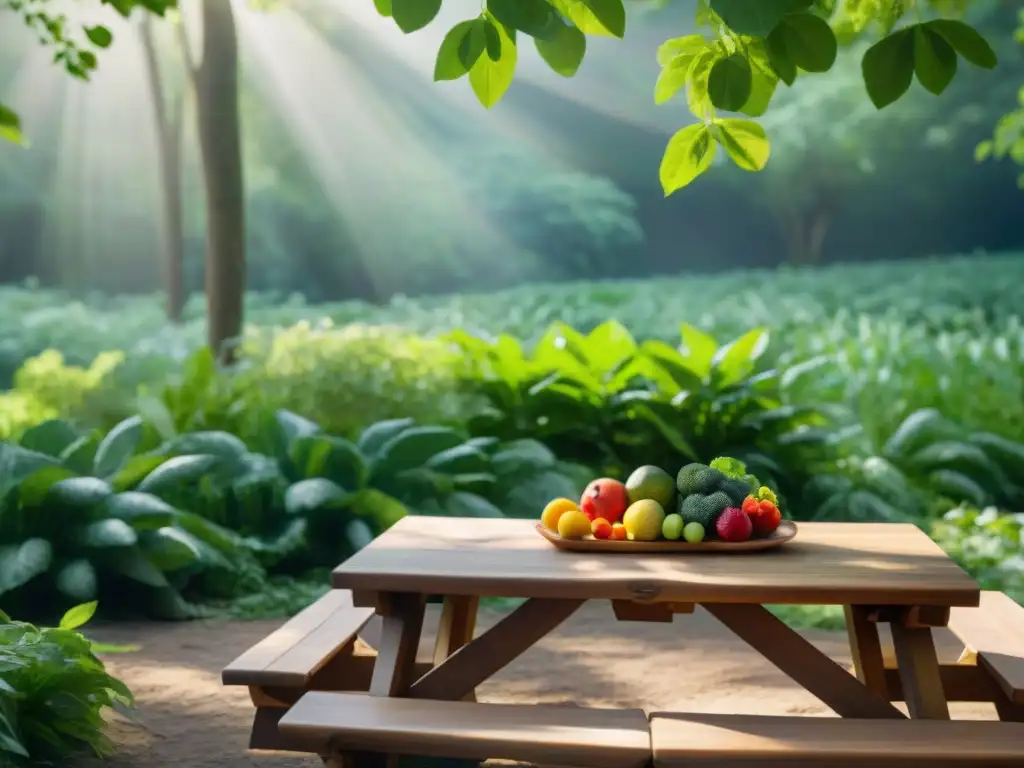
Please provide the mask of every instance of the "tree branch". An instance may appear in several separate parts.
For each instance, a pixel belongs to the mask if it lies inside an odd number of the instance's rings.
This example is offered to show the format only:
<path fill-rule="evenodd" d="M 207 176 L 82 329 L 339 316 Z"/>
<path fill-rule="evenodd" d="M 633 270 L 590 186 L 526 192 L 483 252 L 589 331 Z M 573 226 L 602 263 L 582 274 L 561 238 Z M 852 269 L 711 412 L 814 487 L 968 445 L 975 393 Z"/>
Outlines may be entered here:
<path fill-rule="evenodd" d="M 189 82 L 195 88 L 198 80 L 200 63 L 196 59 L 194 52 L 189 41 L 183 13 L 179 5 L 179 19 L 175 26 L 177 36 Z"/>

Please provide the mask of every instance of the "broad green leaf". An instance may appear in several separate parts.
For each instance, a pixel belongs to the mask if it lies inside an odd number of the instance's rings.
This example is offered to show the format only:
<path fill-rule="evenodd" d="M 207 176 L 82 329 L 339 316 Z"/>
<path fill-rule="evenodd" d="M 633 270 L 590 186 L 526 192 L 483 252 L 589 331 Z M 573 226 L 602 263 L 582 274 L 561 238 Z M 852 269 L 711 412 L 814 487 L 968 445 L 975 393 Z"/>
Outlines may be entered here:
<path fill-rule="evenodd" d="M 793 85 L 797 76 L 797 65 L 793 60 L 788 49 L 785 36 L 781 35 L 770 35 L 765 41 L 765 50 L 769 63 L 779 79 L 788 85 Z"/>
<path fill-rule="evenodd" d="M 75 473 L 84 475 L 91 474 L 94 466 L 96 452 L 103 435 L 97 430 L 79 438 L 65 448 L 60 455 L 60 462 L 66 467 Z"/>
<path fill-rule="evenodd" d="M 735 33 L 757 37 L 766 37 L 786 14 L 807 9 L 811 4 L 811 0 L 750 0 L 709 0 L 710 9 Z"/>
<path fill-rule="evenodd" d="M 584 58 L 586 51 L 586 37 L 579 29 L 570 24 L 565 24 L 560 20 L 556 20 L 554 30 L 544 38 L 535 38 L 534 43 L 539 54 L 552 70 L 564 77 L 572 77 L 576 73 Z"/>
<path fill-rule="evenodd" d="M 62 481 L 73 478 L 73 472 L 61 466 L 46 466 L 22 479 L 18 486 L 18 499 L 22 506 L 29 507 L 36 507 L 42 504 L 46 499 L 54 485 Z"/>
<path fill-rule="evenodd" d="M 377 11 L 382 17 L 392 17 L 392 0 L 373 0 Z"/>
<path fill-rule="evenodd" d="M 464 443 L 436 454 L 426 461 L 424 466 L 430 469 L 450 474 L 484 473 L 491 469 L 491 460 L 482 450 L 468 443 Z"/>
<path fill-rule="evenodd" d="M 671 386 L 659 379 L 659 386 L 674 395 L 681 391 L 691 391 L 701 388 L 706 371 L 699 372 L 689 365 L 688 361 L 678 350 L 663 342 L 651 339 L 643 342 L 641 350 L 644 355 L 653 361 L 664 374 L 668 376 Z"/>
<path fill-rule="evenodd" d="M 716 351 L 712 364 L 719 377 L 719 385 L 725 387 L 738 383 L 752 372 L 757 362 L 768 347 L 769 339 L 769 332 L 764 329 L 753 329 Z"/>
<path fill-rule="evenodd" d="M 783 58 L 792 64 L 808 72 L 817 73 L 828 71 L 835 62 L 838 50 L 838 42 L 832 29 L 823 18 L 808 12 L 800 12 L 786 15 L 773 30 L 766 40 L 769 59 L 781 78 L 789 84 L 788 72 L 781 72 L 776 65 L 776 56 Z M 783 63 L 783 69 L 788 68 Z"/>
<path fill-rule="evenodd" d="M 319 425 L 312 421 L 291 411 L 284 409 L 278 409 L 274 415 L 275 419 L 281 428 L 289 443 L 298 438 L 320 433 L 321 429 Z"/>
<path fill-rule="evenodd" d="M 774 73 L 768 74 L 759 67 L 752 67 L 751 93 L 747 101 L 742 105 L 738 111 L 752 117 L 758 117 L 765 114 L 775 92 L 779 79 Z"/>
<path fill-rule="evenodd" d="M 134 546 L 138 539 L 135 529 L 122 519 L 114 518 L 108 518 L 90 523 L 85 529 L 82 540 L 83 544 L 88 547 L 100 548 L 115 547 L 125 547 Z"/>
<path fill-rule="evenodd" d="M 61 480 L 53 484 L 50 488 L 46 498 L 47 503 L 54 503 L 76 508 L 89 509 L 107 500 L 113 492 L 112 486 L 104 480 L 93 477 L 74 477 Z"/>
<path fill-rule="evenodd" d="M 163 490 L 177 487 L 193 485 L 198 483 L 199 479 L 211 473 L 220 465 L 221 460 L 214 456 L 199 454 L 172 457 L 157 467 L 144 478 L 138 485 L 136 490 L 144 492 L 159 494 Z"/>
<path fill-rule="evenodd" d="M 17 546 L 0 548 L 0 593 L 16 589 L 48 571 L 53 559 L 53 548 L 49 541 L 41 538 L 29 538 Z"/>
<path fill-rule="evenodd" d="M 66 612 L 61 619 L 59 625 L 59 629 L 70 630 L 75 630 L 84 625 L 93 617 L 96 611 L 98 603 L 95 601 L 77 605 Z"/>
<path fill-rule="evenodd" d="M 557 19 L 553 7 L 545 0 L 487 0 L 486 6 L 489 13 L 497 20 L 509 28 L 518 30 L 535 38 L 543 37 L 550 33 L 552 23 Z"/>
<path fill-rule="evenodd" d="M 623 0 L 550 0 L 551 4 L 585 34 L 611 36 L 621 38 L 625 35 L 626 15 Z"/>
<path fill-rule="evenodd" d="M 164 588 L 170 586 L 162 571 L 158 568 L 136 547 L 117 549 L 109 559 L 109 566 L 119 574 L 145 585 L 156 588 Z"/>
<path fill-rule="evenodd" d="M 895 458 L 908 455 L 915 451 L 928 441 L 950 437 L 954 438 L 958 436 L 958 430 L 936 408 L 924 408 L 911 413 L 900 425 L 887 441 L 882 451 L 886 457 Z"/>
<path fill-rule="evenodd" d="M 427 26 L 437 16 L 442 4 L 442 0 L 391 0 L 391 15 L 400 29 L 407 34 L 417 31 Z"/>
<path fill-rule="evenodd" d="M 489 518 L 504 518 L 503 512 L 486 499 L 474 493 L 456 492 L 446 498 L 444 502 L 444 511 L 454 517 Z"/>
<path fill-rule="evenodd" d="M 113 43 L 113 36 L 109 29 L 101 25 L 84 27 L 84 31 L 90 42 L 100 48 L 107 48 Z"/>
<path fill-rule="evenodd" d="M 364 430 L 357 441 L 357 447 L 363 455 L 372 460 L 376 459 L 382 448 L 396 436 L 414 426 L 414 421 L 410 418 L 401 418 L 380 421 L 371 425 Z"/>
<path fill-rule="evenodd" d="M 43 468 L 61 469 L 54 458 L 44 454 L 26 449 L 11 443 L 0 441 L 0 501 L 4 498 L 8 492 L 20 485 L 24 480 Z"/>
<path fill-rule="evenodd" d="M 323 478 L 311 478 L 292 484 L 286 491 L 284 501 L 285 511 L 290 515 L 304 515 L 326 508 L 339 508 L 345 505 L 349 498 L 349 493 L 343 488 L 330 480 Z"/>
<path fill-rule="evenodd" d="M 0 138 L 21 145 L 26 145 L 26 141 L 22 133 L 20 118 L 15 112 L 4 105 L 0 102 Z"/>
<path fill-rule="evenodd" d="M 927 479 L 934 492 L 955 502 L 968 502 L 982 508 L 989 502 L 990 496 L 983 486 L 970 477 L 956 470 L 944 469 L 939 469 L 928 474 Z"/>
<path fill-rule="evenodd" d="M 164 443 L 159 449 L 159 453 L 170 456 L 206 454 L 228 460 L 240 460 L 248 452 L 248 448 L 244 442 L 236 436 L 224 431 L 199 431 L 180 435 Z"/>
<path fill-rule="evenodd" d="M 175 571 L 193 564 L 201 558 L 200 550 L 190 535 L 180 530 L 168 526 L 152 531 L 143 532 L 139 539 L 139 545 L 146 558 L 156 567 L 165 573 Z"/>
<path fill-rule="evenodd" d="M 97 447 L 94 469 L 96 475 L 100 477 L 110 477 L 119 471 L 136 451 L 142 438 L 143 432 L 143 422 L 139 416 L 134 416 L 124 420 L 111 429 Z"/>
<path fill-rule="evenodd" d="M 461 22 L 452 27 L 446 35 L 439 49 L 435 63 L 434 76 L 434 81 L 445 81 L 456 80 L 467 74 L 469 70 L 463 59 L 470 54 L 470 47 L 467 43 L 474 26 L 481 23 L 481 19 L 474 19 Z M 482 51 L 482 47 L 476 51 L 476 57 L 470 60 L 471 67 Z"/>
<path fill-rule="evenodd" d="M 914 35 L 912 30 L 902 29 L 884 38 L 870 47 L 865 53 L 862 60 L 862 73 L 869 97 L 877 109 L 881 109 L 898 100 L 910 87 L 914 73 Z"/>
<path fill-rule="evenodd" d="M 972 64 L 985 69 L 992 69 L 996 67 L 998 62 L 997 56 L 991 46 L 979 32 L 969 25 L 961 21 L 953 19 L 936 19 L 926 23 L 927 28 L 931 31 L 937 33 L 947 41 L 959 55 Z"/>
<path fill-rule="evenodd" d="M 480 56 L 469 72 L 470 84 L 480 103 L 487 108 L 494 106 L 500 100 L 511 84 L 514 77 L 518 56 L 515 42 L 502 24 L 495 22 L 488 18 L 485 23 L 493 26 L 501 41 L 501 55 L 499 61 L 494 61 L 488 56 Z"/>
<path fill-rule="evenodd" d="M 65 450 L 79 439 L 79 434 L 68 422 L 57 419 L 42 422 L 26 430 L 19 441 L 23 448 L 59 458 Z"/>
<path fill-rule="evenodd" d="M 151 494 L 135 491 L 127 491 L 114 495 L 106 501 L 106 508 L 109 516 L 125 521 L 137 531 L 146 530 L 154 530 L 172 523 L 177 511 L 171 506 L 157 497 Z"/>
<path fill-rule="evenodd" d="M 389 495 L 373 488 L 366 488 L 353 497 L 351 509 L 354 514 L 374 521 L 379 526 L 380 530 L 385 530 L 407 514 L 407 509 L 400 501 Z"/>
<path fill-rule="evenodd" d="M 364 520 L 356 518 L 349 521 L 346 527 L 345 534 L 346 538 L 353 549 L 357 551 L 369 545 L 373 540 L 373 532 Z"/>
<path fill-rule="evenodd" d="M 688 107 L 692 114 L 705 121 L 710 119 L 712 107 L 708 92 L 708 83 L 710 70 L 717 59 L 717 54 L 712 48 L 697 54 L 693 59 L 686 76 L 687 82 L 686 94 Z"/>
<path fill-rule="evenodd" d="M 770 147 L 764 128 L 754 121 L 739 118 L 726 118 L 715 121 L 710 130 L 713 137 L 726 151 L 735 164 L 743 170 L 755 172 L 763 169 L 769 160 Z"/>
<path fill-rule="evenodd" d="M 708 95 L 716 108 L 728 111 L 738 111 L 750 98 L 752 86 L 752 72 L 748 60 L 742 54 L 736 53 L 724 58 L 720 58 L 712 65 L 708 79 Z"/>
<path fill-rule="evenodd" d="M 502 51 L 502 46 L 501 37 L 495 24 L 489 24 L 485 23 L 483 26 L 485 45 L 485 50 L 488 57 L 492 62 L 496 62 L 500 60 Z"/>
<path fill-rule="evenodd" d="M 710 335 L 691 325 L 685 324 L 680 326 L 681 336 L 681 343 L 679 351 L 687 366 L 703 379 L 710 375 L 714 358 L 718 349 L 718 345 Z"/>
<path fill-rule="evenodd" d="M 540 469 L 553 467 L 556 463 L 557 459 L 550 449 L 536 440 L 525 438 L 508 442 L 495 452 L 492 458 L 494 473 L 503 477 L 535 472 Z"/>
<path fill-rule="evenodd" d="M 58 591 L 76 601 L 84 602 L 94 600 L 97 594 L 98 582 L 96 571 L 91 562 L 85 559 L 79 559 L 68 563 L 59 569 L 55 577 L 55 581 Z"/>
<path fill-rule="evenodd" d="M 914 38 L 914 65 L 917 78 L 924 88 L 936 95 L 941 94 L 951 82 L 957 72 L 957 58 L 955 50 L 944 38 L 925 25 L 916 25 L 913 30 Z"/>
<path fill-rule="evenodd" d="M 708 41 L 701 34 L 693 34 L 681 37 L 669 39 L 660 45 L 657 51 L 657 59 L 660 66 L 667 67 L 681 57 L 685 60 L 686 67 L 694 56 L 708 48 Z"/>
<path fill-rule="evenodd" d="M 706 125 L 701 122 L 684 127 L 671 138 L 666 148 L 659 171 L 660 180 L 666 197 L 678 190 L 686 186 L 711 166 L 717 145 L 712 139 Z"/>
<path fill-rule="evenodd" d="M 372 476 L 376 478 L 381 476 L 421 467 L 434 455 L 464 443 L 464 438 L 457 430 L 448 427 L 430 426 L 410 428 L 399 434 L 382 447 L 378 459 L 372 466 Z"/>

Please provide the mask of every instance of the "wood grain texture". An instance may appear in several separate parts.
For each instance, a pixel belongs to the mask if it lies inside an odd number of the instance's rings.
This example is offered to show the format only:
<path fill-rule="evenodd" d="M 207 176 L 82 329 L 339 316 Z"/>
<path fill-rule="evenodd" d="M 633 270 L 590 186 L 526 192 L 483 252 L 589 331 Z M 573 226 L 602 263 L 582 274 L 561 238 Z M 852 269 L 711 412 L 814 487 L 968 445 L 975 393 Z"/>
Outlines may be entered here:
<path fill-rule="evenodd" d="M 237 658 L 222 670 L 222 682 L 226 685 L 285 686 L 301 687 L 355 636 L 372 617 L 374 610 L 353 607 L 351 594 L 345 590 L 332 590 L 289 620 L 285 624 Z"/>
<path fill-rule="evenodd" d="M 871 609 L 863 606 L 845 606 L 844 610 L 846 626 L 856 676 L 867 688 L 879 694 L 887 695 L 888 691 L 885 674 L 885 663 L 880 641 L 877 625 L 870 620 Z"/>
<path fill-rule="evenodd" d="M 1024 706 L 1024 608 L 1002 593 L 987 591 L 982 595 L 979 608 L 953 609 L 948 626 L 977 658 L 977 663 L 986 668 L 1003 690 L 1010 702 L 1018 706 Z"/>
<path fill-rule="evenodd" d="M 533 520 L 505 519 L 460 520 L 452 518 L 408 516 L 333 571 L 333 586 L 368 593 L 415 591 L 427 594 L 625 600 L 668 602 L 845 605 L 977 605 L 980 587 L 919 529 L 909 524 L 803 523 L 798 537 L 779 549 L 742 556 L 708 553 L 704 555 L 568 553 L 557 550 L 537 534 Z"/>
<path fill-rule="evenodd" d="M 891 704 L 884 694 L 870 690 L 841 666 L 761 606 L 725 604 L 705 604 L 704 608 L 769 661 L 842 717 L 905 719 L 904 715 Z"/>
<path fill-rule="evenodd" d="M 949 712 L 931 629 L 906 627 L 899 624 L 891 624 L 893 642 L 904 698 L 912 718 L 921 719 L 949 720 Z"/>
<path fill-rule="evenodd" d="M 788 768 L 880 768 L 937 767 L 989 768 L 1024 765 L 1024 724 L 988 721 L 868 720 L 824 718 L 655 713 L 650 716 L 654 768 L 763 768 L 769 765 Z"/>
<path fill-rule="evenodd" d="M 693 543 L 682 540 L 644 542 L 589 538 L 579 539 L 567 539 L 537 523 L 534 527 L 540 536 L 559 549 L 572 552 L 591 552 L 620 554 L 643 553 L 686 553 L 690 554 L 717 553 L 743 553 L 773 549 L 783 545 L 795 538 L 798 532 L 797 525 L 791 521 L 782 521 L 778 529 L 770 536 L 734 543 L 716 540 Z"/>
<path fill-rule="evenodd" d="M 379 647 L 369 689 L 370 695 L 385 697 L 404 695 L 415 678 L 416 654 L 421 635 L 425 609 L 425 596 L 416 594 L 399 593 L 389 596 L 387 612 L 383 614 Z"/>
<path fill-rule="evenodd" d="M 309 692 L 279 721 L 279 731 L 290 742 L 301 742 L 314 752 L 328 745 L 333 749 L 469 759 L 505 759 L 545 765 L 569 765 L 584 768 L 640 768 L 649 764 L 651 758 L 650 735 L 646 716 L 639 710 L 592 709 L 570 706 L 491 704 L 376 698 L 338 693 Z"/>
<path fill-rule="evenodd" d="M 518 607 L 481 635 L 457 650 L 442 664 L 436 667 L 414 683 L 409 690 L 409 697 L 424 699 L 455 700 L 461 699 L 544 637 L 569 617 L 582 605 L 583 601 L 533 599 Z"/>

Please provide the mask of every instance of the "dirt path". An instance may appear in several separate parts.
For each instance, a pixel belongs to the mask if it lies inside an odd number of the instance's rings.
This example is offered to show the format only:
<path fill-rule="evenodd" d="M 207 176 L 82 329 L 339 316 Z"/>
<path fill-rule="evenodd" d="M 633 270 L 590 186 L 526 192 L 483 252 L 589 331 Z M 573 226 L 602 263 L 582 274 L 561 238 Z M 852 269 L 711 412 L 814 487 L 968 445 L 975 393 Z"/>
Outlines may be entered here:
<path fill-rule="evenodd" d="M 559 629 L 478 690 L 481 700 L 533 703 L 573 702 L 581 704 L 729 713 L 826 715 L 830 712 L 701 610 L 690 616 L 677 616 L 673 624 L 617 623 L 606 603 L 587 606 Z M 112 727 L 120 753 L 105 764 L 110 768 L 292 768 L 320 766 L 319 760 L 280 754 L 250 754 L 245 750 L 252 709 L 246 690 L 220 686 L 219 669 L 275 628 L 280 621 L 161 624 L 121 624 L 97 628 L 91 635 L 104 642 L 142 644 L 141 652 L 109 658 L 108 665 L 137 695 L 141 727 L 117 720 Z M 845 635 L 813 630 L 804 634 L 817 646 L 844 665 L 850 663 Z M 992 707 L 984 705 L 953 705 L 954 717 L 993 718 Z M 950 634 L 939 634 L 940 657 L 953 661 L 961 650 Z M 427 652 L 437 613 L 429 613 L 422 651 Z M 489 626 L 498 614 L 482 614 L 480 626 Z M 372 642 L 377 630 L 372 626 L 365 637 Z"/>

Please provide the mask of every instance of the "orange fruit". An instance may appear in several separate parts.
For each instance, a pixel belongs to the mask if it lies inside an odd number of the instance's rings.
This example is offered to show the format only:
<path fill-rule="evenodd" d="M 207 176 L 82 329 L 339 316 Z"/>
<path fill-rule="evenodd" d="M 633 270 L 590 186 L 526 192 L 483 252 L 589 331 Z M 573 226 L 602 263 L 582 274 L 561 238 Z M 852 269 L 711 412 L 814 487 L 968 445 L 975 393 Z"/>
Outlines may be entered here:
<path fill-rule="evenodd" d="M 595 539 L 609 539 L 612 534 L 612 530 L 613 526 L 607 519 L 598 517 L 592 521 L 592 532 Z"/>
<path fill-rule="evenodd" d="M 567 498 L 556 498 L 548 503 L 542 512 L 541 519 L 542 524 L 549 530 L 557 533 L 559 520 L 564 513 L 570 511 L 580 511 L 576 502 Z"/>
<path fill-rule="evenodd" d="M 616 523 L 612 525 L 609 539 L 619 541 L 627 539 L 627 532 L 625 526 L 620 523 Z"/>

